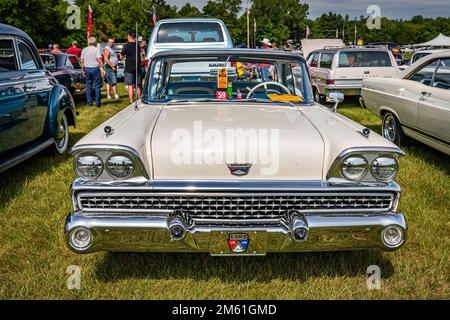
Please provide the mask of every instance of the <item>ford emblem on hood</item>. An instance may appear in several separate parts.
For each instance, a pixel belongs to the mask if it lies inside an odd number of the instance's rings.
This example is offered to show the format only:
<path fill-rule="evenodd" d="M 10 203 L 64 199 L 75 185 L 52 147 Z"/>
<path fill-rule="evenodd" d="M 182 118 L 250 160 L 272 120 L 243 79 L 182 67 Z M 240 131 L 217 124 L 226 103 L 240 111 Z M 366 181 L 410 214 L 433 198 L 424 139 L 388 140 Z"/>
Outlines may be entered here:
<path fill-rule="evenodd" d="M 228 164 L 228 168 L 229 168 L 232 175 L 237 176 L 244 176 L 248 174 L 252 166 L 252 164 Z"/>

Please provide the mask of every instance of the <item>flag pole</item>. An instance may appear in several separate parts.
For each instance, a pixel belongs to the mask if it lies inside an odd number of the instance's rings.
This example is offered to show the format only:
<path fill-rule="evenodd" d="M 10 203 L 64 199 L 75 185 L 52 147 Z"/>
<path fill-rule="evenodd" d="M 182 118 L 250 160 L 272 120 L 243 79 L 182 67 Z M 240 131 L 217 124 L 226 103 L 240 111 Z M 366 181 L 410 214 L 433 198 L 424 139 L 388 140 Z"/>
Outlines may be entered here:
<path fill-rule="evenodd" d="M 250 9 L 247 9 L 247 48 L 250 48 Z"/>
<path fill-rule="evenodd" d="M 135 111 L 138 111 L 138 72 L 140 71 L 138 67 L 139 65 L 140 67 L 140 63 L 138 65 L 138 58 L 140 62 L 140 55 L 138 51 L 139 46 L 138 45 L 138 22 L 136 22 L 136 37 L 135 41 L 136 45 L 136 62 L 135 60 L 136 65 L 135 86 L 135 107 Z"/>

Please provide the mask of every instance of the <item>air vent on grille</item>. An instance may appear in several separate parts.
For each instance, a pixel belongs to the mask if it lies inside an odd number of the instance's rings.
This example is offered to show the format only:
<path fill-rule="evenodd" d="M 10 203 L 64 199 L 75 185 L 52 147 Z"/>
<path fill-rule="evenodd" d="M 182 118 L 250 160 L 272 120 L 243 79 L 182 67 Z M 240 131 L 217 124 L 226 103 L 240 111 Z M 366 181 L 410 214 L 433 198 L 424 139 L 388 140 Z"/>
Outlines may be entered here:
<path fill-rule="evenodd" d="M 149 212 L 153 210 L 181 210 L 190 214 L 193 219 L 275 219 L 292 210 L 297 210 L 304 213 L 313 212 L 380 212 L 389 211 L 393 206 L 394 195 L 389 193 L 354 194 L 342 193 L 326 194 L 328 193 L 298 194 L 203 194 L 196 193 L 172 194 L 152 193 L 140 194 L 80 193 L 78 197 L 78 204 L 81 210 L 88 212 Z"/>

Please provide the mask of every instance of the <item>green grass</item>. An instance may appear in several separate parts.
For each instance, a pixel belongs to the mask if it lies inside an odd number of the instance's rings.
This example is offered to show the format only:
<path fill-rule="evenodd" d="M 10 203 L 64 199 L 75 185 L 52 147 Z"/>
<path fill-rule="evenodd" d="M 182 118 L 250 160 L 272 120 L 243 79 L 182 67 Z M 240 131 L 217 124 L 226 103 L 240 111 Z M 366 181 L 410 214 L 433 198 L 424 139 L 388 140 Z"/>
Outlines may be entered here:
<path fill-rule="evenodd" d="M 56 158 L 39 155 L 0 175 L 0 298 L 5 299 L 238 299 L 412 299 L 449 299 L 449 246 L 450 170 L 449 157 L 417 142 L 412 142 L 404 148 L 406 155 L 401 162 L 401 172 L 398 180 L 404 192 L 400 207 L 406 214 L 410 226 L 408 244 L 399 251 L 392 253 L 373 251 L 330 253 L 273 254 L 258 258 L 213 258 L 206 254 L 138 254 L 100 253 L 84 256 L 73 254 L 65 246 L 63 232 L 64 220 L 71 207 L 69 187 L 75 177 L 70 156 Z M 120 103 L 106 102 L 101 110 L 88 109 L 80 103 L 79 127 L 72 131 L 72 144 L 125 106 L 127 101 L 123 98 Z M 341 113 L 379 132 L 380 121 L 369 112 L 351 102 L 339 108 Z M 371 291 L 366 288 L 366 268 L 371 265 L 380 265 L 382 272 L 382 290 Z M 69 291 L 66 286 L 66 268 L 71 265 L 82 266 L 81 290 Z"/>

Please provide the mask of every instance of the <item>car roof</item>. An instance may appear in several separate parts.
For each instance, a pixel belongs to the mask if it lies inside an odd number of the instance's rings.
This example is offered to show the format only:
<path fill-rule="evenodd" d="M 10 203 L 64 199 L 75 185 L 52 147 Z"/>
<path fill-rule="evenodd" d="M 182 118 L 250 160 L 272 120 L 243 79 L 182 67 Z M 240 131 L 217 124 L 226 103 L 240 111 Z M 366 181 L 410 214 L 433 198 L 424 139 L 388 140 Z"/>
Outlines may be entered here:
<path fill-rule="evenodd" d="M 222 23 L 223 25 L 223 21 L 219 19 L 209 18 L 172 18 L 170 19 L 165 19 L 158 21 L 158 24 L 169 23 L 177 23 L 196 22 L 211 22 Z"/>
<path fill-rule="evenodd" d="M 449 51 L 450 53 L 450 49 L 426 49 L 424 50 L 420 50 L 415 52 L 415 54 L 418 53 L 429 53 L 431 54 L 444 52 Z"/>
<path fill-rule="evenodd" d="M 19 36 L 27 40 L 33 44 L 34 44 L 33 40 L 31 38 L 28 34 L 21 30 L 12 26 L 0 23 L 0 34 L 7 35 L 15 36 Z"/>
<path fill-rule="evenodd" d="M 299 53 L 295 53 L 283 51 L 274 50 L 254 49 L 247 49 L 235 48 L 225 49 L 221 48 L 219 49 L 200 49 L 178 50 L 168 50 L 162 51 L 154 55 L 152 59 L 163 58 L 179 58 L 193 56 L 199 56 L 220 55 L 222 56 L 227 55 L 250 56 L 254 55 L 258 55 L 268 59 L 280 59 L 295 60 L 299 60 L 306 61 Z"/>
<path fill-rule="evenodd" d="M 321 49 L 313 51 L 314 52 L 328 53 L 347 52 L 366 51 L 381 51 L 385 52 L 390 51 L 382 47 L 373 48 L 361 47 L 346 47 L 340 48 L 342 47 L 338 47 L 334 48 L 329 48 Z"/>

